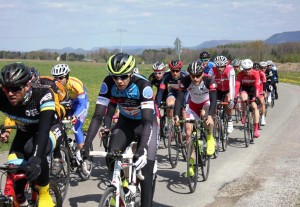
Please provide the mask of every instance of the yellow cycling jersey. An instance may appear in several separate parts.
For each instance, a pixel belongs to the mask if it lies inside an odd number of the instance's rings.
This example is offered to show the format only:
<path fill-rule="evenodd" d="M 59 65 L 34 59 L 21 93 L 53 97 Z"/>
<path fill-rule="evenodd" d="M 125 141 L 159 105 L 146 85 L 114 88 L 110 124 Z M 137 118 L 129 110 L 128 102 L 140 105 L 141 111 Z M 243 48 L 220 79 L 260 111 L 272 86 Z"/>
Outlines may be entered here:
<path fill-rule="evenodd" d="M 4 122 L 4 126 L 14 126 L 17 124 L 15 122 L 8 117 L 7 116 Z M 11 132 L 12 130 L 13 129 L 8 129 L 5 131 Z"/>
<path fill-rule="evenodd" d="M 78 97 L 78 95 L 83 94 L 84 94 L 84 87 L 82 82 L 78 79 L 74 77 L 72 77 L 70 76 L 67 83 L 65 87 L 68 92 L 69 96 L 70 99 L 74 99 Z"/>

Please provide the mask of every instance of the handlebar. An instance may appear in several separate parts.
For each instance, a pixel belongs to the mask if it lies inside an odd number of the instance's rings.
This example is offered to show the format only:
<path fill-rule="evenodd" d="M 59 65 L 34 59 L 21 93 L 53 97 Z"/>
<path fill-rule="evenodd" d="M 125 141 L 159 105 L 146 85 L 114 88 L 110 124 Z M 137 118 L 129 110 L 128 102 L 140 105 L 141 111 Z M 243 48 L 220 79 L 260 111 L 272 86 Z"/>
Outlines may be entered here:
<path fill-rule="evenodd" d="M 25 173 L 24 170 L 23 165 L 18 165 L 10 163 L 4 163 L 6 164 L 1 164 L 0 166 L 0 170 L 5 171 L 10 174 Z"/>
<path fill-rule="evenodd" d="M 67 124 L 71 124 L 72 125 L 71 130 L 72 130 L 74 134 L 78 134 L 78 131 L 75 130 L 75 126 L 71 123 L 71 120 L 65 119 L 63 119 L 62 122 L 62 124 L 66 125 Z"/>

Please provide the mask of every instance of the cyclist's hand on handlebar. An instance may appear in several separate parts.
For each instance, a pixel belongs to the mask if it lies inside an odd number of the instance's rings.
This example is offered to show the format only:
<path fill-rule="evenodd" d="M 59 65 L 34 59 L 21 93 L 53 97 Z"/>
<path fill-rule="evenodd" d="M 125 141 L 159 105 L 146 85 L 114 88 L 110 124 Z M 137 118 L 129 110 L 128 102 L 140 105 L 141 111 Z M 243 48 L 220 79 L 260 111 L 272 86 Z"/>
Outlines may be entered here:
<path fill-rule="evenodd" d="M 72 125 L 75 125 L 78 121 L 78 117 L 74 116 L 72 116 L 71 121 Z"/>
<path fill-rule="evenodd" d="M 108 128 L 104 128 L 106 129 L 102 129 L 98 132 L 100 133 L 98 134 L 100 139 L 102 139 L 103 136 L 104 138 L 104 135 L 108 135 L 110 131 L 110 129 Z"/>
<path fill-rule="evenodd" d="M 23 168 L 25 173 L 27 177 L 27 180 L 31 182 L 37 179 L 41 172 L 41 159 L 39 157 L 33 156 L 28 161 L 24 166 Z"/>
<path fill-rule="evenodd" d="M 214 123 L 213 120 L 212 116 L 208 115 L 208 116 L 205 122 L 207 125 L 213 124 Z"/>
<path fill-rule="evenodd" d="M 9 138 L 10 132 L 8 131 L 4 131 L 6 132 L 1 133 L 1 142 L 7 143 Z"/>
<path fill-rule="evenodd" d="M 233 110 L 231 109 L 233 109 L 235 104 L 234 105 L 234 101 L 230 100 L 229 99 L 228 105 L 229 109 Z"/>
<path fill-rule="evenodd" d="M 134 165 L 136 168 L 136 170 L 139 170 L 143 168 L 147 163 L 147 151 L 144 147 L 143 152 L 144 150 L 143 154 L 136 153 L 138 154 L 135 155 L 135 159 L 133 160 L 135 160 Z"/>
<path fill-rule="evenodd" d="M 176 115 L 177 116 L 173 117 L 173 124 L 177 125 L 179 121 L 179 117 Z"/>

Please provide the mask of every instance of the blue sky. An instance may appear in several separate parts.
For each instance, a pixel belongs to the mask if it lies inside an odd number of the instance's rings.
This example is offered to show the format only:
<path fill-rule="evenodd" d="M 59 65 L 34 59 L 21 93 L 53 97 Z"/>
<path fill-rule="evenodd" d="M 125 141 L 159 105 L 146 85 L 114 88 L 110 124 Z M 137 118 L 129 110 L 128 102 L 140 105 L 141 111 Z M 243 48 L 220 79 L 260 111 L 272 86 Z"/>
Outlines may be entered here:
<path fill-rule="evenodd" d="M 235 40 L 264 40 L 276 33 L 300 30 L 300 0 L 238 0 L 234 1 L 224 0 L 107 0 L 20 0 L 0 0 L 0 50 L 16 50 L 27 51 L 48 48 L 60 49 L 66 47 L 89 49 L 96 47 L 121 46 L 151 46 L 160 45 L 174 47 L 174 42 L 177 36 L 181 41 L 183 47 L 196 46 L 205 41 L 226 39 Z"/>

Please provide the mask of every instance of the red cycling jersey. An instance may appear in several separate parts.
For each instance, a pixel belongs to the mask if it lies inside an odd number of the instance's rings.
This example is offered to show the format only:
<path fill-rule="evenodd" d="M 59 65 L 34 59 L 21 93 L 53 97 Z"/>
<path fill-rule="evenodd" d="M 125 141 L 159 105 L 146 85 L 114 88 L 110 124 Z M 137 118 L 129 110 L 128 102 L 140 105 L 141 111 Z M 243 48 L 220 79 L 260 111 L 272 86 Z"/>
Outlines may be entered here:
<path fill-rule="evenodd" d="M 237 74 L 236 87 L 236 92 L 235 97 L 237 97 L 240 90 L 241 84 L 242 86 L 255 87 L 255 96 L 258 97 L 259 97 L 260 91 L 260 76 L 258 72 L 252 69 L 248 72 L 245 70 L 244 70 Z"/>
<path fill-rule="evenodd" d="M 229 91 L 230 95 L 230 98 L 233 100 L 235 93 L 235 73 L 234 68 L 230 65 L 227 64 L 225 69 L 224 69 L 223 73 L 220 73 L 216 66 L 212 68 L 214 77 L 217 84 L 217 90 L 222 91 Z"/>
<path fill-rule="evenodd" d="M 257 71 L 259 72 L 260 78 L 260 94 L 263 94 L 264 90 L 263 89 L 263 84 L 266 83 L 267 79 L 266 81 L 266 76 L 264 72 L 261 70 Z"/>

